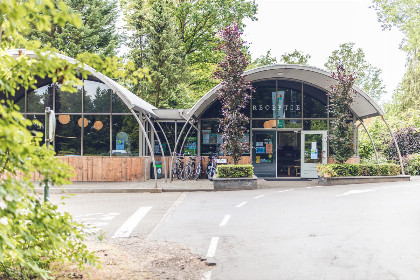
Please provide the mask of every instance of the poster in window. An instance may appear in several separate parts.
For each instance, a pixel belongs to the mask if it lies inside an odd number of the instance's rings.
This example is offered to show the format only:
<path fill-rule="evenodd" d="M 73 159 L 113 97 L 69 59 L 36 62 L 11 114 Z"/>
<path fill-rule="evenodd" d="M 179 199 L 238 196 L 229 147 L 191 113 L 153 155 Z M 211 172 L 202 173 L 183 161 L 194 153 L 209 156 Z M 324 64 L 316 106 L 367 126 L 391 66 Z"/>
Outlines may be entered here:
<path fill-rule="evenodd" d="M 311 159 L 318 159 L 318 149 L 311 149 Z"/>
<path fill-rule="evenodd" d="M 256 156 L 256 163 L 261 163 L 261 159 L 260 156 Z"/>
<path fill-rule="evenodd" d="M 273 152 L 273 144 L 266 144 L 266 154 L 272 154 Z"/>
<path fill-rule="evenodd" d="M 209 134 L 209 144 L 217 144 L 217 134 Z"/>
<path fill-rule="evenodd" d="M 256 147 L 262 147 L 263 146 L 263 142 L 256 142 Z"/>
<path fill-rule="evenodd" d="M 210 134 L 203 134 L 203 144 L 210 144 Z"/>
<path fill-rule="evenodd" d="M 266 152 L 266 147 L 256 147 L 256 154 L 265 154 Z"/>

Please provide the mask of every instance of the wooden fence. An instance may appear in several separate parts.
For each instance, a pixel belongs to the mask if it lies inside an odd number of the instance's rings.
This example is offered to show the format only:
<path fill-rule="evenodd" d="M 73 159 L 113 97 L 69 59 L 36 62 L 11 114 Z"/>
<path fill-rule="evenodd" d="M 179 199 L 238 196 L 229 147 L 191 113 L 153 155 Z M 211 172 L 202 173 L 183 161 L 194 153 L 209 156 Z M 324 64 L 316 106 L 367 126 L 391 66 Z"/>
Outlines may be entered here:
<path fill-rule="evenodd" d="M 117 157 L 85 156 L 58 156 L 57 158 L 73 167 L 74 171 L 74 176 L 69 180 L 76 182 L 117 182 L 134 181 L 141 182 L 150 178 L 150 171 L 151 157 Z M 205 172 L 208 162 L 208 157 L 204 156 L 202 157 L 203 169 L 202 178 L 205 178 Z M 166 173 L 169 179 L 171 161 L 171 157 L 165 157 L 167 163 L 166 167 L 167 167 Z M 251 163 L 251 159 L 249 156 L 245 156 L 240 160 L 239 164 L 247 164 Z M 38 173 L 34 173 L 31 180 L 35 181 L 42 180 Z M 162 161 L 162 156 L 156 156 L 155 161 Z M 227 158 L 229 163 L 234 163 L 230 157 L 220 157 L 223 158 Z M 184 157 L 184 165 L 188 162 L 189 157 Z M 164 166 L 162 163 L 163 179 L 165 173 Z M 19 179 L 20 175 L 14 176 Z M 3 173 L 1 176 L 5 176 Z"/>
<path fill-rule="evenodd" d="M 72 157 L 60 156 L 58 158 L 74 168 L 74 177 L 71 178 L 71 181 L 87 182 L 113 182 L 136 181 L 144 181 L 150 177 L 150 168 L 144 168 L 150 166 L 150 157 L 111 157 L 89 156 Z"/>

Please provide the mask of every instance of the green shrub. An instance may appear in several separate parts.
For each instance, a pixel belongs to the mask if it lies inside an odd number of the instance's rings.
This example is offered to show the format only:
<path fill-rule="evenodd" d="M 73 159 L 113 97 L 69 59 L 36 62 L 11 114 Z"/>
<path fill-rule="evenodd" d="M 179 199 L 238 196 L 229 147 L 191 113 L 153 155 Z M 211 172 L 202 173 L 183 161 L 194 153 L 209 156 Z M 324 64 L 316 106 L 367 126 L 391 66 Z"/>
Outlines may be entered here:
<path fill-rule="evenodd" d="M 318 172 L 321 177 L 328 177 L 326 176 L 335 177 L 358 176 L 380 176 L 401 175 L 401 169 L 399 165 L 393 164 L 340 164 L 327 164 L 318 166 Z"/>
<path fill-rule="evenodd" d="M 247 164 L 243 165 L 221 165 L 217 166 L 217 177 L 220 178 L 233 178 L 248 177 L 252 177 L 254 173 L 253 170 L 253 166 L 250 164 Z"/>
<path fill-rule="evenodd" d="M 420 154 L 418 153 L 416 154 L 414 154 L 404 157 L 403 161 L 404 163 L 405 173 L 409 175 L 415 176 L 416 175 L 420 175 Z"/>

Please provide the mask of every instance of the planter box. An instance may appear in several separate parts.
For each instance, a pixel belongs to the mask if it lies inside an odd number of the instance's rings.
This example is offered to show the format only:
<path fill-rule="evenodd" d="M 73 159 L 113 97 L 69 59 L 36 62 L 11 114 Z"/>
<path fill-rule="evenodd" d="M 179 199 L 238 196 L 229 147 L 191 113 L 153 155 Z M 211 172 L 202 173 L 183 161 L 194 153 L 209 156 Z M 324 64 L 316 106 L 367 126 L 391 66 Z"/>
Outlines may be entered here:
<path fill-rule="evenodd" d="M 389 182 L 410 181 L 410 177 L 409 175 L 401 176 L 403 175 L 399 175 L 397 176 L 360 176 L 338 177 L 331 177 L 333 178 L 320 177 L 318 180 L 318 184 L 321 185 L 326 186 L 336 185 L 359 184 L 372 183 Z"/>
<path fill-rule="evenodd" d="M 251 177 L 247 178 L 241 177 L 243 178 L 215 178 L 213 179 L 214 189 L 217 190 L 245 190 L 256 189 L 257 187 L 257 177 L 254 175 L 251 179 Z"/>

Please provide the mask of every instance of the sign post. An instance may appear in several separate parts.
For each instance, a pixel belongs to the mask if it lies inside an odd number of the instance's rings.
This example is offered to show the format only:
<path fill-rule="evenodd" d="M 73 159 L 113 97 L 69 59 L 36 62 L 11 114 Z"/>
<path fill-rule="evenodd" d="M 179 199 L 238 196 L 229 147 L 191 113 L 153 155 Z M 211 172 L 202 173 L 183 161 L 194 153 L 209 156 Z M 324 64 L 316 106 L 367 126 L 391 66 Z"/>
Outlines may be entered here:
<path fill-rule="evenodd" d="M 55 134 L 56 126 L 56 121 L 55 114 L 53 110 L 50 110 L 50 107 L 46 107 L 45 112 L 46 116 L 45 121 L 46 119 L 45 128 L 45 142 L 48 150 L 49 150 L 50 142 L 52 142 L 54 138 Z M 44 187 L 44 202 L 50 201 L 49 200 L 50 195 L 49 184 L 49 178 L 45 178 L 47 179 Z"/>

